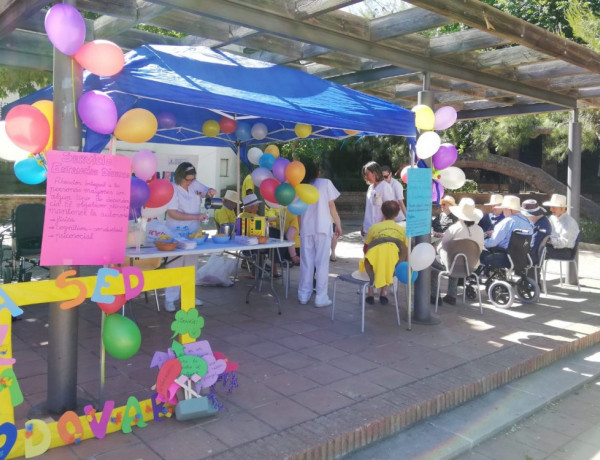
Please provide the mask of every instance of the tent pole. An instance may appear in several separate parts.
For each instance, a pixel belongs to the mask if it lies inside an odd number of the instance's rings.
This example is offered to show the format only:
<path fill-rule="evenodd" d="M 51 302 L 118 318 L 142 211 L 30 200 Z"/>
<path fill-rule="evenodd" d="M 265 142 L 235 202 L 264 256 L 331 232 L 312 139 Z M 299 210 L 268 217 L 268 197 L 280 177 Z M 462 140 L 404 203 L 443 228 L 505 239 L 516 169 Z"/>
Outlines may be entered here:
<path fill-rule="evenodd" d="M 240 214 L 240 202 L 239 198 L 241 197 L 241 186 L 240 184 L 241 174 L 240 141 L 237 141 L 237 179 L 236 183 L 238 198 L 238 202 L 236 205 L 236 216 Z"/>

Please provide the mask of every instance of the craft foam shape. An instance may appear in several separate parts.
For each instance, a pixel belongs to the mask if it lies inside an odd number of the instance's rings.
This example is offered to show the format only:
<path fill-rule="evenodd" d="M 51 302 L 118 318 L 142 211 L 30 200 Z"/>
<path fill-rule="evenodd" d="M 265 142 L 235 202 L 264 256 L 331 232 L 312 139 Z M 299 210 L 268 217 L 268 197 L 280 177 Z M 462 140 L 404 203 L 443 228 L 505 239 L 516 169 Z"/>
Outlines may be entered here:
<path fill-rule="evenodd" d="M 97 420 L 95 411 L 91 405 L 84 406 L 84 411 L 87 417 L 88 422 L 91 430 L 93 434 L 96 438 L 101 439 L 105 437 L 108 426 L 114 406 L 114 401 L 110 400 L 109 401 L 105 401 L 103 410 L 100 417 L 100 421 Z"/>
<path fill-rule="evenodd" d="M 0 286 L 0 309 L 8 309 L 13 317 L 23 314 L 23 310 L 19 307 L 5 291 L 4 286 Z"/>
<path fill-rule="evenodd" d="M 109 282 L 107 278 L 115 278 L 119 277 L 119 270 L 111 268 L 99 268 L 97 276 L 97 281 L 91 299 L 92 301 L 96 302 L 109 304 L 113 302 L 115 299 L 114 295 L 103 294 L 101 289 L 109 287 L 111 283 Z"/>
<path fill-rule="evenodd" d="M 13 448 L 16 442 L 17 438 L 17 430 L 15 425 L 8 422 L 4 422 L 0 427 L 0 438 L 4 438 L 4 443 L 0 447 L 0 458 L 2 459 L 6 458 L 8 454 Z"/>
<path fill-rule="evenodd" d="M 170 359 L 163 364 L 158 373 L 156 384 L 156 389 L 159 394 L 165 399 L 169 399 L 168 390 L 171 385 L 175 379 L 181 375 L 182 370 L 182 366 L 181 362 L 177 359 Z"/>
<path fill-rule="evenodd" d="M 217 411 L 206 397 L 201 397 L 199 398 L 193 398 L 180 401 L 176 406 L 175 410 L 176 420 L 181 421 L 210 416 L 217 412 Z"/>
<path fill-rule="evenodd" d="M 134 298 L 142 292 L 144 285 L 144 276 L 142 271 L 138 267 L 132 266 L 124 266 L 119 269 L 122 274 L 124 282 L 125 290 L 125 295 L 127 300 Z M 134 287 L 132 287 L 131 280 L 132 277 L 137 279 L 137 285 Z"/>
<path fill-rule="evenodd" d="M 9 355 L 10 340 L 4 340 L 9 334 L 9 326 L 3 323 L 0 327 L 0 366 L 6 366 L 14 364 L 17 361 L 13 358 L 7 357 L 8 353 Z"/>

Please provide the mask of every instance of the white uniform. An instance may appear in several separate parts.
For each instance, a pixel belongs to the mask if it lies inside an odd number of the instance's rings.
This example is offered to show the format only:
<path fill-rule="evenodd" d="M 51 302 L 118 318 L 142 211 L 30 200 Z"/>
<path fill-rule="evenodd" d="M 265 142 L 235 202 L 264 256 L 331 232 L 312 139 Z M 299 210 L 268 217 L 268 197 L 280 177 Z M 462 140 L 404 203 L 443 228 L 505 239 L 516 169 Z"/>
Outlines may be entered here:
<path fill-rule="evenodd" d="M 398 201 L 404 201 L 404 191 L 402 185 L 397 179 L 391 178 L 389 183 L 391 187 L 394 194 L 394 199 Z M 401 208 L 395 221 L 400 222 L 405 221 L 405 216 Z"/>
<path fill-rule="evenodd" d="M 166 209 L 169 210 L 177 210 L 184 213 L 197 214 L 201 213 L 202 200 L 202 196 L 210 189 L 197 181 L 193 181 L 189 186 L 187 191 L 179 185 L 174 184 L 174 194 Z M 192 220 L 186 221 L 173 219 L 167 215 L 166 223 L 169 228 L 173 230 L 173 236 L 187 237 L 190 233 L 194 233 L 199 228 L 200 224 L 198 220 Z M 167 266 L 170 268 L 188 266 L 193 266 L 197 268 L 198 255 L 186 255 L 169 262 Z M 165 289 L 165 298 L 166 302 L 176 302 L 180 297 L 180 286 L 173 286 Z"/>
<path fill-rule="evenodd" d="M 316 288 L 315 305 L 324 305 L 329 302 L 328 291 L 329 261 L 329 253 L 333 231 L 329 203 L 337 199 L 340 194 L 331 181 L 327 179 L 319 178 L 313 182 L 319 193 L 319 199 L 315 204 L 309 205 L 307 211 L 301 216 L 300 229 L 300 277 L 298 291 L 298 298 L 300 302 L 305 303 L 310 299 L 313 289 L 313 274 L 316 269 Z"/>
<path fill-rule="evenodd" d="M 376 185 L 371 184 L 367 190 L 365 210 L 363 225 L 363 232 L 366 234 L 371 226 L 376 223 L 381 222 L 384 218 L 381 209 L 382 203 L 389 200 L 395 200 L 394 193 L 390 184 L 389 185 L 385 180 Z"/>

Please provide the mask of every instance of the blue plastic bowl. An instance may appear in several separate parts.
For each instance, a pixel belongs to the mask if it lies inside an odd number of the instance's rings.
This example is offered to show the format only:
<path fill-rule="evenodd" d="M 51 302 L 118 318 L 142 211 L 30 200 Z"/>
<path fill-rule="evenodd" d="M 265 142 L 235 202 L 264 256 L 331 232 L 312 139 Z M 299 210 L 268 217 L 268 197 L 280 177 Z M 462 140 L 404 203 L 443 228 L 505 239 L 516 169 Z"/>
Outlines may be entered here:
<path fill-rule="evenodd" d="M 214 241 L 214 243 L 221 244 L 225 244 L 231 242 L 231 238 L 228 236 L 216 236 L 216 235 L 211 237 L 212 241 Z"/>
<path fill-rule="evenodd" d="M 206 234 L 201 238 L 189 238 L 190 241 L 195 241 L 197 246 L 201 245 L 207 241 L 209 235 L 207 234 Z"/>

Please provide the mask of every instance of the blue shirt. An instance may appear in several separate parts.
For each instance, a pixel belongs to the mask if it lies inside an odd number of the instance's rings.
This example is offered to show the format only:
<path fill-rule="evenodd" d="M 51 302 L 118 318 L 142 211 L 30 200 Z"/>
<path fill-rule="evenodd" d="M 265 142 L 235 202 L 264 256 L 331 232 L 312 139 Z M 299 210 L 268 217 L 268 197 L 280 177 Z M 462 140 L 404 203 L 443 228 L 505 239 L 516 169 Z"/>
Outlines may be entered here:
<path fill-rule="evenodd" d="M 503 213 L 501 213 L 497 216 L 492 213 L 484 214 L 484 215 L 478 224 L 483 230 L 485 232 L 493 230 L 496 225 L 505 217 Z"/>
<path fill-rule="evenodd" d="M 552 231 L 552 227 L 549 220 L 546 216 L 542 216 L 538 221 L 533 224 L 533 236 L 531 242 L 531 247 L 530 256 L 535 266 L 539 263 L 539 255 L 540 245 L 545 236 L 551 235 Z"/>
<path fill-rule="evenodd" d="M 491 237 L 485 240 L 484 244 L 487 249 L 496 247 L 503 249 L 507 249 L 513 231 L 518 230 L 522 230 L 529 234 L 533 234 L 533 227 L 527 218 L 520 214 L 513 214 L 513 215 L 506 217 L 495 226 Z"/>

